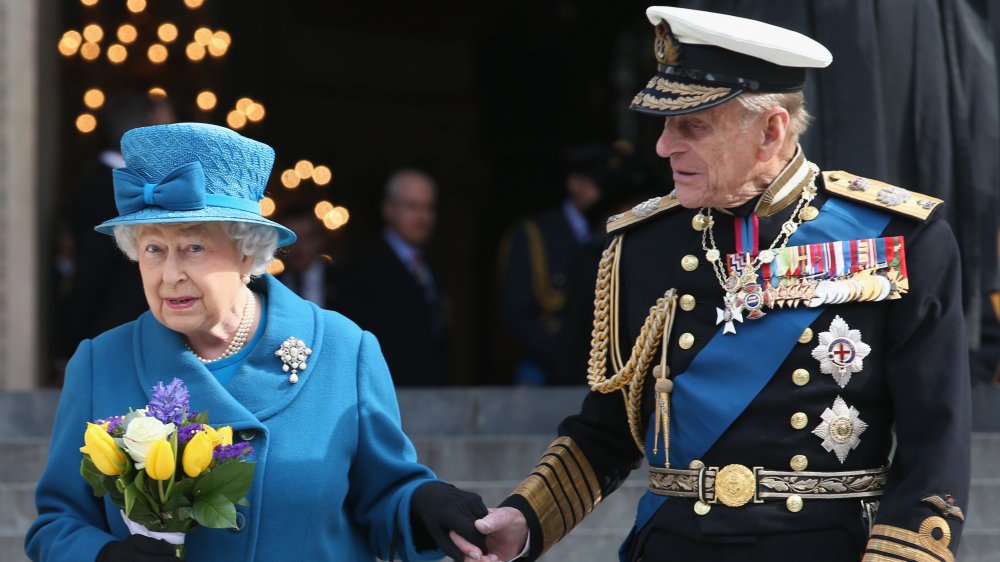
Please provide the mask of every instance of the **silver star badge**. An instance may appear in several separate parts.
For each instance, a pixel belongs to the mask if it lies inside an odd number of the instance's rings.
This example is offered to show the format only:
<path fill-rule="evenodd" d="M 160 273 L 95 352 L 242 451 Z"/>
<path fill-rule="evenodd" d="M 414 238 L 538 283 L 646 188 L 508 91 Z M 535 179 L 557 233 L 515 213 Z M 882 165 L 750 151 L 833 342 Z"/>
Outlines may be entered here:
<path fill-rule="evenodd" d="M 282 369 L 286 373 L 290 372 L 289 378 L 289 382 L 293 384 L 298 382 L 298 372 L 307 369 L 306 358 L 312 353 L 311 349 L 307 347 L 304 341 L 293 337 L 288 337 L 281 345 L 274 354 L 283 362 Z"/>
<path fill-rule="evenodd" d="M 840 387 L 844 388 L 850 380 L 853 373 L 861 372 L 863 365 L 863 359 L 870 353 L 871 347 L 861 340 L 861 331 L 850 329 L 846 322 L 837 315 L 833 320 L 829 331 L 821 332 L 818 339 L 819 344 L 812 351 L 812 356 L 820 362 L 820 369 L 822 373 L 831 374 Z"/>
<path fill-rule="evenodd" d="M 860 443 L 860 436 L 869 426 L 859 418 L 859 412 L 853 407 L 848 407 L 843 399 L 839 395 L 835 400 L 833 407 L 825 410 L 821 416 L 822 422 L 811 432 L 823 440 L 822 445 L 825 450 L 835 453 L 840 463 L 844 463 L 850 451 L 856 448 Z"/>

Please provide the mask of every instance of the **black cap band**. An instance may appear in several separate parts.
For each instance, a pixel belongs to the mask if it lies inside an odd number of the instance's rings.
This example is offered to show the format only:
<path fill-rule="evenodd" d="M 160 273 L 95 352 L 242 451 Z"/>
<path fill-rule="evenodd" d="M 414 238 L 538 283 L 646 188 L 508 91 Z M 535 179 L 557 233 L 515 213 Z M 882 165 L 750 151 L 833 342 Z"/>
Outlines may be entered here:
<path fill-rule="evenodd" d="M 679 66 L 658 65 L 658 71 L 665 74 L 682 77 L 704 84 L 738 88 L 748 91 L 771 92 L 782 92 L 797 91 L 803 88 L 806 74 L 804 68 L 783 66 L 771 63 L 759 58 L 739 53 L 716 46 L 683 44 Z"/>

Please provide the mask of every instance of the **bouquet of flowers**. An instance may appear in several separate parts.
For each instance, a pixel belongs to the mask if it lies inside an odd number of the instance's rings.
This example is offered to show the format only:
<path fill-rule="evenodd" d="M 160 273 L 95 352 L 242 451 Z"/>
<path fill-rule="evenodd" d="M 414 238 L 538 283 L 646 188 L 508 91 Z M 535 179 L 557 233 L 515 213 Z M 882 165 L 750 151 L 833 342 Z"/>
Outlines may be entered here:
<path fill-rule="evenodd" d="M 247 443 L 232 444 L 232 427 L 212 428 L 207 422 L 207 412 L 189 412 L 189 393 L 180 379 L 175 378 L 167 387 L 160 381 L 153 389 L 152 399 L 145 408 L 86 424 L 81 474 L 92 488 L 95 496 L 107 495 L 111 501 L 122 509 L 122 516 L 131 532 L 166 540 L 174 545 L 178 556 L 183 557 L 183 536 L 198 525 L 211 528 L 236 528 L 236 505 L 247 505 L 245 497 L 253 480 L 254 464 L 244 458 L 253 451 Z"/>

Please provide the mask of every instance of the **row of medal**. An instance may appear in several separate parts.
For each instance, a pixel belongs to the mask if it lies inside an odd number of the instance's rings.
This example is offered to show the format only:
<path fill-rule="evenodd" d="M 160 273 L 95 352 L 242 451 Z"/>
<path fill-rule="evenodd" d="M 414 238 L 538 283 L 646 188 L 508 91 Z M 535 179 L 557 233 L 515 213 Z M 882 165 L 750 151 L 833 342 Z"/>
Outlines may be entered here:
<path fill-rule="evenodd" d="M 903 236 L 883 238 L 832 242 L 782 248 L 775 251 L 775 259 L 762 265 L 759 272 L 763 283 L 746 284 L 736 296 L 737 304 L 751 319 L 763 315 L 763 308 L 808 306 L 813 307 L 851 302 L 866 302 L 900 298 L 908 289 Z M 747 254 L 731 254 L 726 257 L 729 270 L 739 276 L 745 265 L 752 262 L 754 256 Z"/>

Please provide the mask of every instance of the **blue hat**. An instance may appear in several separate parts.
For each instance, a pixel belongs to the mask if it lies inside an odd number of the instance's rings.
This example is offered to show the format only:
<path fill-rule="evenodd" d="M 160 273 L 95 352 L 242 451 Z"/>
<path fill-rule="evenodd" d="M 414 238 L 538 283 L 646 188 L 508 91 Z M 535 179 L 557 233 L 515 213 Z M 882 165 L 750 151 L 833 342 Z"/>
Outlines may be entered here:
<path fill-rule="evenodd" d="M 223 221 L 261 224 L 274 227 L 279 233 L 278 247 L 295 242 L 296 236 L 291 230 L 261 216 L 260 203 L 274 162 L 274 151 L 270 146 L 242 136 L 227 128 L 201 123 L 181 123 L 137 128 L 126 132 L 121 139 L 121 147 L 126 167 L 114 170 L 114 193 L 119 216 L 94 227 L 97 232 L 113 236 L 113 227 L 118 225 Z"/>

